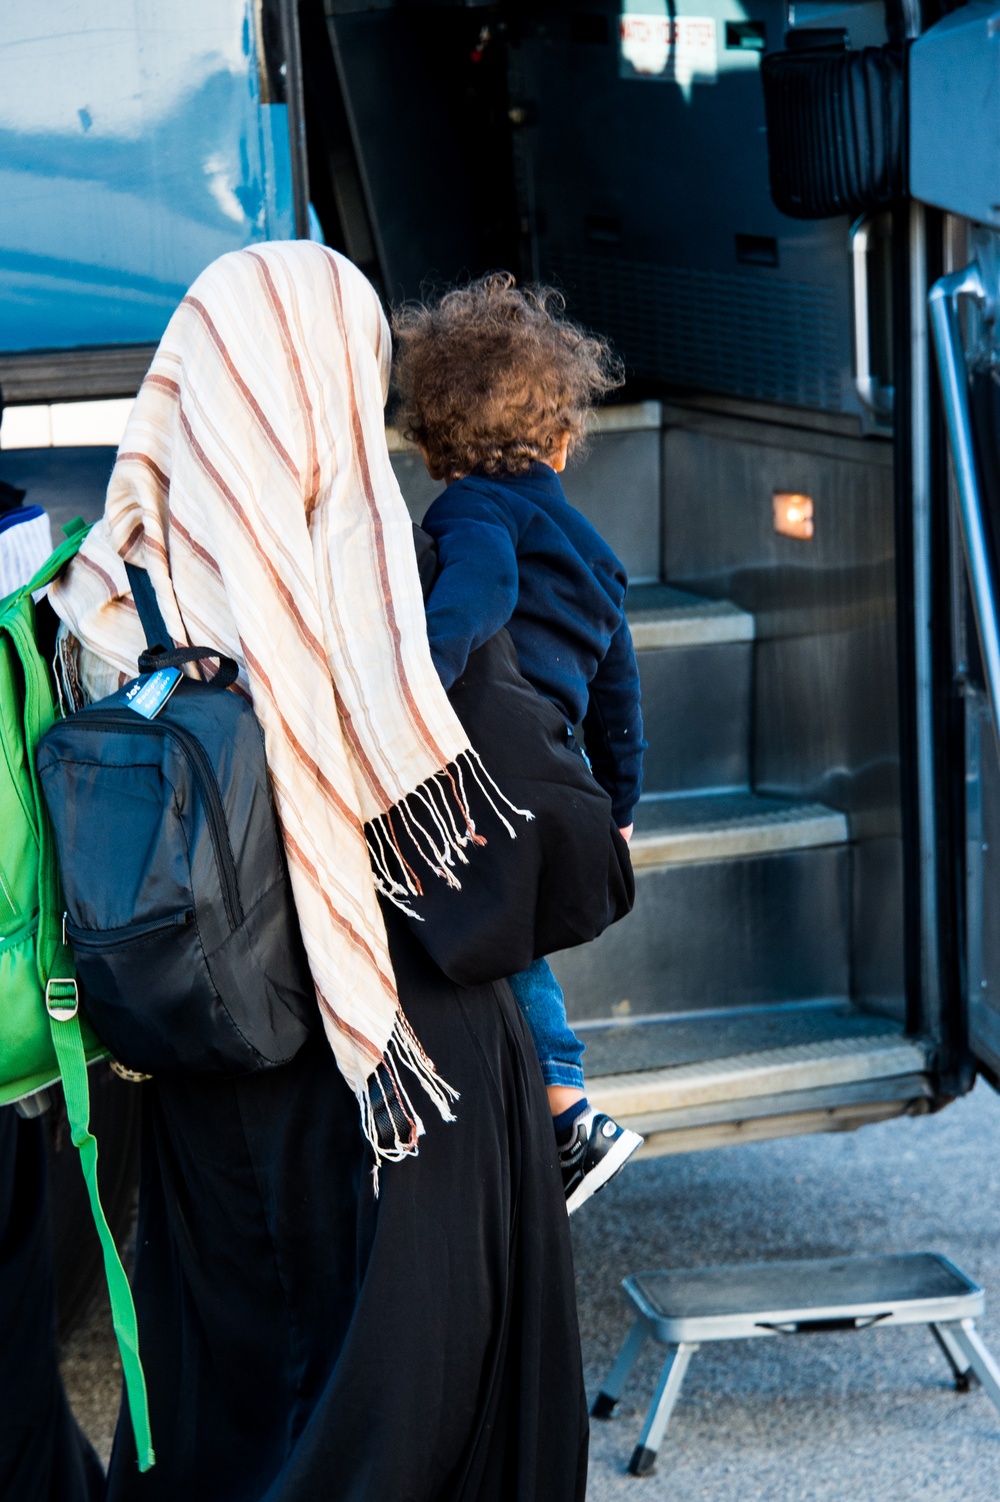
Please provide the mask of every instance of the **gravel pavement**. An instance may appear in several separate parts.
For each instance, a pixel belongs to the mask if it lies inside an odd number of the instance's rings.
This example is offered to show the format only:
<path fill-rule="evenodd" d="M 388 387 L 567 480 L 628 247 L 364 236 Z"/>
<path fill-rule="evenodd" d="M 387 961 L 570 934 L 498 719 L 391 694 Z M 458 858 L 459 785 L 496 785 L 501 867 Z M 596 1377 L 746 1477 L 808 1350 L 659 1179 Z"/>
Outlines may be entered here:
<path fill-rule="evenodd" d="M 618 1282 L 629 1271 L 777 1258 L 924 1250 L 943 1252 L 987 1288 L 987 1314 L 979 1328 L 1000 1360 L 1000 1099 L 984 1085 L 937 1116 L 893 1121 L 857 1132 L 740 1146 L 635 1164 L 573 1219 L 587 1388 L 595 1391 L 629 1325 Z M 656 1377 L 655 1351 L 640 1361 L 613 1422 L 593 1424 L 588 1502 L 703 1502 L 980 1502 L 1000 1498 L 1000 1417 L 979 1388 L 959 1397 L 936 1345 L 922 1328 L 705 1346 L 695 1354 L 654 1475 L 638 1481 L 625 1472 Z M 106 1311 L 99 1306 L 67 1346 L 64 1371 L 81 1422 L 106 1456 L 117 1402 L 116 1364 Z"/>

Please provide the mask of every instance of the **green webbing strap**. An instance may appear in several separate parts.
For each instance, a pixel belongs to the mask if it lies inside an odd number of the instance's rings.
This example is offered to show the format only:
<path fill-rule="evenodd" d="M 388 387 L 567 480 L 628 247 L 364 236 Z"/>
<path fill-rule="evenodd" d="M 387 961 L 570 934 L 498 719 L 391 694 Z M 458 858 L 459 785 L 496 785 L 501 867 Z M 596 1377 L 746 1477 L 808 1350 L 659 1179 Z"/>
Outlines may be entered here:
<path fill-rule="evenodd" d="M 38 654 L 31 626 L 14 611 L 5 611 L 5 624 L 17 648 L 24 674 L 24 733 L 34 804 L 39 852 L 38 873 L 39 921 L 36 954 L 39 981 L 44 993 L 54 1051 L 60 1072 L 73 1145 L 78 1149 L 94 1222 L 100 1240 L 113 1321 L 122 1362 L 128 1402 L 140 1471 L 147 1471 L 154 1463 L 145 1380 L 139 1354 L 137 1320 L 129 1284 L 100 1200 L 97 1170 L 97 1142 L 90 1130 L 90 1107 L 87 1062 L 78 1013 L 78 993 L 73 957 L 61 929 L 62 895 L 52 833 L 38 779 L 35 754 L 40 738 L 52 722 L 54 708 L 47 669 Z M 89 530 L 79 518 L 65 527 L 66 541 L 59 545 L 31 581 L 3 604 L 12 607 L 35 591 L 49 584 L 78 550 Z"/>
<path fill-rule="evenodd" d="M 84 523 L 82 518 L 78 517 L 63 525 L 65 540 L 56 547 L 31 580 L 17 593 L 22 594 L 32 594 L 54 581 L 62 570 L 75 556 L 92 528 Z"/>
<path fill-rule="evenodd" d="M 62 527 L 65 540 L 57 546 L 41 566 L 31 580 L 0 600 L 0 615 L 23 600 L 52 583 L 64 567 L 76 555 L 93 526 L 85 524 L 82 518 L 76 517 Z"/>
<path fill-rule="evenodd" d="M 72 1140 L 79 1152 L 93 1217 L 102 1248 L 113 1322 L 121 1358 L 140 1472 L 148 1470 L 154 1463 L 145 1379 L 139 1355 L 137 1320 L 129 1284 L 100 1200 L 97 1173 L 98 1145 L 89 1128 L 90 1107 L 87 1065 L 79 1024 L 76 980 L 71 978 L 52 978 L 45 989 L 53 1043 L 60 1070 Z M 72 954 L 61 945 L 56 968 L 66 976 L 73 976 Z"/>

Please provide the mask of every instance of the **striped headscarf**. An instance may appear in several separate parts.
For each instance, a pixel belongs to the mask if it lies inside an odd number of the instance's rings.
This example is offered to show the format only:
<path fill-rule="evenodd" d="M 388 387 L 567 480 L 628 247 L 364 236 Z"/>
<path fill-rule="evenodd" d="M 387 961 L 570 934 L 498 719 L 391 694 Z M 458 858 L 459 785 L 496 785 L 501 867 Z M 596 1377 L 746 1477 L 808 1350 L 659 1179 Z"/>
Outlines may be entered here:
<path fill-rule="evenodd" d="M 373 288 L 351 263 L 323 246 L 301 241 L 267 244 L 225 255 L 203 272 L 172 316 L 139 394 L 111 478 L 104 516 L 50 599 L 80 647 L 79 668 L 88 697 L 100 697 L 134 674 L 144 644 L 123 561 L 146 567 L 175 644 L 214 646 L 236 659 L 260 721 L 300 924 L 325 1029 L 341 1072 L 354 1090 L 377 1162 L 414 1154 L 423 1128 L 405 1084 L 415 1076 L 446 1120 L 454 1094 L 420 1046 L 401 1011 L 376 888 L 403 906 L 421 876 L 399 858 L 396 831 L 405 825 L 426 853 L 428 869 L 452 884 L 469 847 L 480 841 L 468 816 L 463 775 L 499 799 L 442 690 L 430 657 L 410 521 L 388 458 L 383 416 L 390 360 L 390 334 Z"/>

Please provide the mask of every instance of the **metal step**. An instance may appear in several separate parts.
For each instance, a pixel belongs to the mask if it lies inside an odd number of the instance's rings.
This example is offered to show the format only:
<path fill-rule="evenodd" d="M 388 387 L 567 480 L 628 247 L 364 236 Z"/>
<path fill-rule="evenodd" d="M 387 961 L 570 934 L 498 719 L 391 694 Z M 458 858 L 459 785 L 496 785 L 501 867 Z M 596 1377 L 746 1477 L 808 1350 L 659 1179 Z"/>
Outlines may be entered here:
<path fill-rule="evenodd" d="M 736 1140 L 753 1140 L 805 1131 L 838 1130 L 926 1107 L 932 1090 L 926 1075 L 930 1062 L 926 1047 L 883 1019 L 871 1018 L 872 1035 L 832 1038 L 657 1069 L 592 1078 L 588 1083 L 588 1097 L 599 1108 L 646 1136 L 642 1156 L 702 1148 Z"/>
<path fill-rule="evenodd" d="M 726 601 L 707 600 L 663 584 L 631 587 L 627 599 L 627 612 L 636 648 L 642 689 L 645 732 L 648 745 L 644 768 L 644 788 L 653 793 L 679 793 L 746 786 L 750 779 L 749 758 L 754 617 Z"/>
<path fill-rule="evenodd" d="M 655 865 L 637 873 L 634 911 L 590 945 L 565 950 L 550 959 L 564 992 L 572 1022 L 624 1016 L 646 1016 L 730 1006 L 777 1005 L 809 998 L 849 995 L 848 940 L 850 911 L 849 846 L 831 845 L 735 859 Z"/>
<path fill-rule="evenodd" d="M 635 832 L 629 849 L 635 871 L 661 866 L 724 860 L 844 844 L 849 837 L 846 815 L 820 804 L 794 802 L 747 792 L 642 799 L 636 812 Z"/>
<path fill-rule="evenodd" d="M 755 633 L 754 616 L 726 600 L 711 600 L 662 584 L 632 586 L 627 596 L 626 611 L 636 651 L 711 645 L 753 641 Z"/>
<path fill-rule="evenodd" d="M 590 945 L 555 955 L 551 962 L 564 991 L 571 1021 L 752 1005 L 778 1005 L 810 998 L 848 995 L 849 870 L 846 821 L 841 814 L 813 803 L 803 804 L 746 793 L 643 800 L 639 805 L 632 847 L 637 876 L 634 911 Z"/>
<path fill-rule="evenodd" d="M 872 1037 L 890 1033 L 899 1036 L 900 1028 L 896 1020 L 864 1011 L 845 996 L 787 1002 L 780 1005 L 732 1006 L 727 997 L 720 1007 L 657 1015 L 580 1023 L 579 1034 L 586 1044 L 585 1064 L 587 1079 L 722 1060 L 809 1044 L 852 1041 L 862 1043 Z"/>
<path fill-rule="evenodd" d="M 666 1068 L 606 1076 L 593 1081 L 588 1093 L 602 1109 L 619 1118 L 642 1118 L 650 1130 L 654 1114 L 694 1107 L 883 1078 L 919 1073 L 928 1066 L 925 1048 L 896 1029 L 883 1031 L 867 1038 L 836 1038 Z"/>

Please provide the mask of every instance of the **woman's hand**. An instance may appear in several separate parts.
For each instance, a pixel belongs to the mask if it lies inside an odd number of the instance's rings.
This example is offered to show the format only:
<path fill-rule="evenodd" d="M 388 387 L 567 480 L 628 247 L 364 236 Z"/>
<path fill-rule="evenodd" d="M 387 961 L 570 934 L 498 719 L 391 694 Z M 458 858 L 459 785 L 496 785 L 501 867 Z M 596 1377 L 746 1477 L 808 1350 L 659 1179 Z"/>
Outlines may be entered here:
<path fill-rule="evenodd" d="M 630 823 L 627 827 L 620 828 L 618 831 L 627 844 L 630 840 L 634 829 L 634 823 Z"/>

